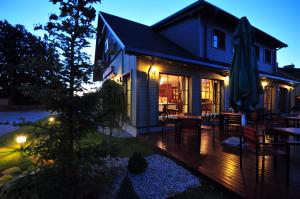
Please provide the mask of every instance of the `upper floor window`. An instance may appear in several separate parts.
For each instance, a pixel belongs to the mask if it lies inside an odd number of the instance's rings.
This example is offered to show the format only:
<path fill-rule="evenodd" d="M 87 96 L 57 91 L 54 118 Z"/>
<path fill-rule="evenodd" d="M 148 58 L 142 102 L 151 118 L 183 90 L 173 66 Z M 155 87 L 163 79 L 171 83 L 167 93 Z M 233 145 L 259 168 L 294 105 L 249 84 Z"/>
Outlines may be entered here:
<path fill-rule="evenodd" d="M 264 52 L 264 62 L 267 64 L 271 64 L 271 50 L 267 49 L 265 49 Z"/>
<path fill-rule="evenodd" d="M 225 50 L 226 41 L 226 37 L 225 32 L 219 31 L 221 30 L 213 29 L 213 35 L 212 46 L 215 48 Z"/>
<path fill-rule="evenodd" d="M 260 47 L 258 45 L 254 45 L 256 56 L 257 60 L 260 60 Z"/>

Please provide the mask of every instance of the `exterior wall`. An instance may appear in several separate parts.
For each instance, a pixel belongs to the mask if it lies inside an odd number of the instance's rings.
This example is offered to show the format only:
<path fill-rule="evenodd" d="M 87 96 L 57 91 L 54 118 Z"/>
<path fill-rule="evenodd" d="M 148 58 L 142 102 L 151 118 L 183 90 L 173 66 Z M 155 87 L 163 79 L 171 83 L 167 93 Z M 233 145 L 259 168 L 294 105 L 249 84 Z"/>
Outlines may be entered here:
<path fill-rule="evenodd" d="M 276 51 L 265 45 L 261 44 L 255 44 L 258 45 L 260 48 L 260 59 L 258 61 L 258 67 L 259 71 L 271 73 L 276 71 L 274 69 L 277 61 L 276 58 Z M 264 53 L 265 49 L 270 49 L 271 51 L 271 64 L 268 64 L 264 62 Z"/>
<path fill-rule="evenodd" d="M 200 38 L 204 36 L 201 34 L 200 21 L 199 17 L 189 17 L 188 19 L 182 20 L 179 22 L 173 25 L 167 27 L 160 31 L 161 34 L 168 39 L 179 46 L 190 52 L 196 56 L 200 56 L 201 47 Z"/>
<path fill-rule="evenodd" d="M 148 107 L 147 99 L 149 96 L 149 121 L 150 131 L 156 131 L 160 130 L 158 121 L 159 91 L 159 74 L 165 74 L 174 75 L 185 76 L 189 78 L 189 114 L 199 115 L 201 108 L 201 78 L 209 79 L 224 80 L 227 78 L 216 73 L 207 71 L 204 67 L 197 67 L 185 66 L 181 64 L 164 62 L 165 61 L 158 61 L 154 64 L 157 69 L 157 72 L 154 77 L 150 75 L 149 88 L 149 95 L 148 97 L 147 90 L 148 88 L 147 75 L 149 67 L 153 64 L 153 60 L 148 59 L 141 57 L 137 57 L 137 77 L 136 81 L 137 85 L 136 100 L 137 98 L 136 113 L 137 114 L 136 121 L 136 127 L 138 133 L 142 133 L 147 132 L 147 105 Z M 225 99 L 220 102 L 224 103 L 223 107 L 228 107 L 228 95 L 226 94 Z M 228 93 L 228 86 L 225 86 L 225 93 Z"/>
<path fill-rule="evenodd" d="M 233 54 L 233 47 L 232 42 L 233 34 L 234 30 L 229 28 L 224 25 L 212 20 L 208 20 L 203 18 L 194 16 L 192 17 L 186 18 L 159 31 L 162 35 L 176 44 L 197 56 L 215 61 L 222 62 L 229 64 L 232 62 Z M 267 72 L 270 73 L 275 72 L 276 65 L 277 63 L 276 50 L 271 48 L 260 41 L 256 43 L 260 48 L 260 59 L 258 60 L 259 70 L 263 72 Z M 213 30 L 214 28 L 225 32 L 226 36 L 226 43 L 225 50 L 219 49 L 212 47 L 212 42 Z M 270 49 L 271 51 L 272 63 L 267 65 L 264 61 L 264 49 Z"/>
<path fill-rule="evenodd" d="M 230 64 L 232 61 L 233 53 L 232 38 L 233 34 L 230 30 L 226 28 L 222 25 L 215 22 L 208 22 L 207 29 L 207 58 L 212 60 L 226 63 Z M 225 50 L 219 49 L 212 47 L 213 31 L 213 29 L 216 29 L 225 32 L 226 37 L 225 46 Z"/>

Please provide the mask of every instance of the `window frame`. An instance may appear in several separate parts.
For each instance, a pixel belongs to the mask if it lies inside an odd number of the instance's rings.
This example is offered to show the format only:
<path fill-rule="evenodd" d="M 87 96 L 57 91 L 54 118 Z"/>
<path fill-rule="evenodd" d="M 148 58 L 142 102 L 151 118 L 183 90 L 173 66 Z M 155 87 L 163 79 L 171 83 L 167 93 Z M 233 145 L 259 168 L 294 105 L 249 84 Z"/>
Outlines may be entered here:
<path fill-rule="evenodd" d="M 172 73 L 159 73 L 159 82 L 160 80 L 161 75 L 166 75 L 167 77 L 167 81 L 166 79 L 167 83 L 169 80 L 168 76 L 174 76 L 178 77 L 178 82 L 179 80 L 179 78 L 182 77 L 186 78 L 187 82 L 187 89 L 183 90 L 181 90 L 181 94 L 182 93 L 186 92 L 187 96 L 187 101 L 184 105 L 183 103 L 183 107 L 186 106 L 187 108 L 187 114 L 191 113 L 190 112 L 190 88 L 191 90 L 190 81 L 191 76 L 190 78 L 190 76 L 174 74 Z M 158 107 L 160 106 L 159 95 L 160 89 L 159 87 L 158 92 L 158 100 L 157 98 Z M 168 105 L 170 103 L 167 103 L 167 107 Z M 158 86 L 160 87 L 160 85 Z M 184 111 L 183 112 L 184 114 Z"/>
<path fill-rule="evenodd" d="M 268 48 L 264 48 L 264 63 L 266 64 L 270 64 L 271 66 L 272 62 L 272 50 Z M 269 51 L 270 53 L 270 62 L 267 62 L 266 59 L 266 51 Z"/>
<path fill-rule="evenodd" d="M 212 48 L 224 51 L 226 51 L 226 32 L 219 28 L 213 27 L 212 26 L 212 31 L 211 38 L 212 36 L 211 43 Z M 220 47 L 219 42 L 217 43 L 217 47 L 214 46 L 215 39 L 214 41 L 215 30 L 216 31 L 217 31 L 224 34 L 224 47 Z"/>

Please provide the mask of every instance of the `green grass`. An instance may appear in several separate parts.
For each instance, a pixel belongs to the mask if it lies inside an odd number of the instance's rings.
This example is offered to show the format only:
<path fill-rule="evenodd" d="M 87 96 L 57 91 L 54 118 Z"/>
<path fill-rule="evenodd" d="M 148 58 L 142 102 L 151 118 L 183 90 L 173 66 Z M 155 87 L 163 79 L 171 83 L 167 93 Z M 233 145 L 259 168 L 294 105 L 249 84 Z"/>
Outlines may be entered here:
<path fill-rule="evenodd" d="M 28 157 L 23 156 L 19 149 L 20 149 L 20 145 L 16 143 L 16 137 L 19 135 L 26 135 L 28 145 L 32 139 L 32 134 L 35 129 L 32 127 L 26 127 L 24 126 L 17 130 L 0 137 L 0 177 L 2 171 L 9 168 L 17 166 L 23 171 L 27 170 L 30 167 L 34 165 L 32 159 Z M 144 155 L 148 155 L 154 152 L 153 151 L 152 148 L 142 143 L 136 138 L 116 138 L 112 137 L 112 143 L 116 145 L 119 150 L 117 152 L 117 156 L 124 157 L 128 157 L 132 155 L 136 150 Z M 105 140 L 108 140 L 108 136 L 101 134 L 98 132 L 94 132 L 88 134 L 85 138 L 81 140 L 80 144 L 86 145 L 93 144 L 99 144 Z M 47 122 L 47 118 L 40 121 L 39 122 L 43 123 Z"/>

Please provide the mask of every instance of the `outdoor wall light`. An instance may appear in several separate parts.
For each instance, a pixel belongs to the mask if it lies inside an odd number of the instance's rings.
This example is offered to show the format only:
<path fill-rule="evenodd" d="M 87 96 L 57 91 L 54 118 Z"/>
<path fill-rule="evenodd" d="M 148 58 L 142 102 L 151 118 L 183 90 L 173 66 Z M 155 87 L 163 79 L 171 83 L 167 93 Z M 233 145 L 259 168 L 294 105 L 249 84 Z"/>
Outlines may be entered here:
<path fill-rule="evenodd" d="M 24 145 L 24 144 L 27 140 L 27 137 L 23 135 L 19 135 L 21 136 L 17 136 L 16 141 L 19 145 L 20 143 L 20 149 L 22 152 Z"/>
<path fill-rule="evenodd" d="M 155 66 L 151 66 L 150 70 L 149 71 L 150 77 L 152 78 L 156 78 L 156 77 L 158 70 Z"/>
<path fill-rule="evenodd" d="M 264 90 L 265 88 L 268 84 L 268 82 L 266 81 L 261 81 L 261 84 L 263 88 Z"/>
<path fill-rule="evenodd" d="M 225 87 L 226 86 L 230 85 L 229 84 L 229 76 L 226 76 L 224 80 Z"/>

